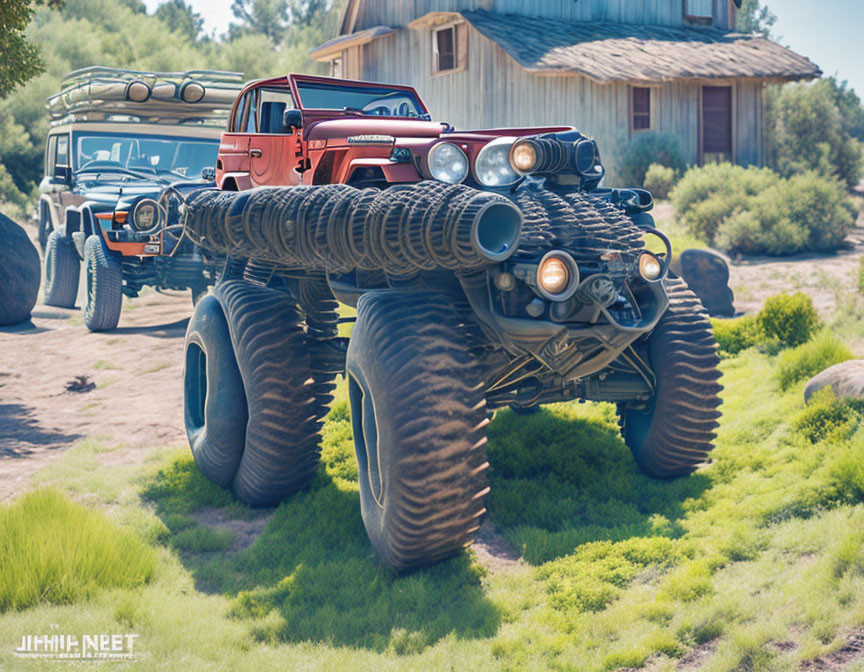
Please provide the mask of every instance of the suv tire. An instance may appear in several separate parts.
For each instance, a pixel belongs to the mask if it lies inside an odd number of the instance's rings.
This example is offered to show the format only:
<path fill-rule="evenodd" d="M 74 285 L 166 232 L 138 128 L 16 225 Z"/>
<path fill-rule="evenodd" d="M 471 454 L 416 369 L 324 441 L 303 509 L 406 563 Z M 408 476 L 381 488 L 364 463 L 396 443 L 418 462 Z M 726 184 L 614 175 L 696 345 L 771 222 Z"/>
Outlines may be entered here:
<path fill-rule="evenodd" d="M 443 560 L 469 544 L 484 512 L 483 497 L 488 492 L 485 427 L 488 423 L 481 375 L 451 301 L 439 294 L 387 290 L 367 292 L 358 301 L 358 318 L 349 344 L 346 363 L 355 447 L 357 453 L 362 516 L 370 541 L 381 559 L 397 572 Z"/>
<path fill-rule="evenodd" d="M 655 397 L 646 409 L 619 409 L 624 440 L 640 467 L 649 475 L 659 478 L 672 478 L 690 473 L 700 464 L 705 462 L 712 448 L 719 417 L 720 393 L 717 347 L 707 313 L 697 297 L 681 279 L 670 279 L 665 282 L 670 306 L 648 339 L 648 357 L 653 366 L 657 380 Z"/>
<path fill-rule="evenodd" d="M 45 248 L 44 269 L 45 276 L 44 283 L 44 301 L 46 305 L 64 308 L 73 308 L 77 297 L 80 274 L 80 259 L 72 241 L 57 231 L 52 231 L 48 236 Z"/>
<path fill-rule="evenodd" d="M 120 255 L 108 249 L 99 233 L 88 236 L 85 242 L 85 267 L 87 283 L 87 299 L 83 316 L 85 324 L 90 331 L 103 331 L 115 328 L 118 324 L 122 307 L 122 263 Z"/>
<path fill-rule="evenodd" d="M 241 280 L 229 280 L 218 284 L 211 295 L 202 298 L 195 310 L 186 338 L 186 426 L 196 461 L 210 480 L 224 486 L 230 485 L 239 499 L 253 506 L 274 505 L 292 493 L 307 486 L 314 478 L 319 460 L 320 422 L 328 408 L 319 402 L 318 388 L 312 379 L 309 350 L 294 298 L 286 293 Z M 197 348 L 207 351 L 206 366 L 189 366 Z M 218 399 L 201 401 L 196 388 L 219 394 Z M 217 318 L 206 317 L 215 313 L 223 316 L 230 342 Z M 234 366 L 239 374 L 239 383 L 233 371 Z"/>

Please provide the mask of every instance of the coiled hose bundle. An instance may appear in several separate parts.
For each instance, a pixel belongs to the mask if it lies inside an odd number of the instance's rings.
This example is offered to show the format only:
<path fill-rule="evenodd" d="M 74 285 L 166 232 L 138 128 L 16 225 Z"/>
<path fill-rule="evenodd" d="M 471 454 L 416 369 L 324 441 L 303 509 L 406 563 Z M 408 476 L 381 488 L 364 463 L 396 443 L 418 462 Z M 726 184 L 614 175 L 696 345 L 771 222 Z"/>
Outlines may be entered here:
<path fill-rule="evenodd" d="M 199 246 L 218 254 L 235 255 L 292 268 L 346 272 L 353 269 L 408 274 L 439 267 L 469 271 L 508 259 L 519 246 L 522 223 L 521 209 L 502 196 L 464 186 L 428 181 L 410 185 L 398 185 L 385 190 L 356 188 L 340 184 L 316 186 L 262 187 L 242 192 L 204 190 L 190 195 L 186 205 L 186 235 Z"/>

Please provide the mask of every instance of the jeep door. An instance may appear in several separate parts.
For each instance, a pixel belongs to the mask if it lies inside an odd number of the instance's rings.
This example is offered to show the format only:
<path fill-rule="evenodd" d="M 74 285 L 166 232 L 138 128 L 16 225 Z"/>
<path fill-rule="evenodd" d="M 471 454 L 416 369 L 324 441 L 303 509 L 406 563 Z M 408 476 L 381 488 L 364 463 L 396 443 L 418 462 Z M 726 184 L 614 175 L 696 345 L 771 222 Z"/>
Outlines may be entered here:
<path fill-rule="evenodd" d="M 300 140 L 300 129 L 285 128 L 283 123 L 285 111 L 296 108 L 289 87 L 264 86 L 254 90 L 256 94 L 254 109 L 256 132 L 249 136 L 250 176 L 254 185 L 295 185 L 301 183 L 302 148 Z"/>

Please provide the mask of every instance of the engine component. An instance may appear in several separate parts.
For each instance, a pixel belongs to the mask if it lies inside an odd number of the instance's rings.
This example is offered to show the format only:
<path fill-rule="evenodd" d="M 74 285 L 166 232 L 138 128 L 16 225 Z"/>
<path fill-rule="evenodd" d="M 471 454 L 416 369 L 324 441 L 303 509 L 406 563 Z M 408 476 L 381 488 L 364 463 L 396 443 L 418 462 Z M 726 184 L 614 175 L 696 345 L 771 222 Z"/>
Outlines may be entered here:
<path fill-rule="evenodd" d="M 213 252 L 271 262 L 285 267 L 346 272 L 353 269 L 385 271 L 396 276 L 441 267 L 453 270 L 471 270 L 508 259 L 517 249 L 523 220 L 520 210 L 504 197 L 459 185 L 426 182 L 396 187 L 383 191 L 338 185 L 261 188 L 242 192 L 207 190 L 192 193 L 187 204 L 186 233 L 192 241 Z"/>

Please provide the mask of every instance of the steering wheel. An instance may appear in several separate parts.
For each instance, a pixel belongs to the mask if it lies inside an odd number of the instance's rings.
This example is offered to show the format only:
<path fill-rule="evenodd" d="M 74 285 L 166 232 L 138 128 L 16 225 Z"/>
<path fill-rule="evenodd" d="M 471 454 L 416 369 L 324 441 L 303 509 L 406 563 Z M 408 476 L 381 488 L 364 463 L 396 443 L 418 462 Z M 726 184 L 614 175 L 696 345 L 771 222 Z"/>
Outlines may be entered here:
<path fill-rule="evenodd" d="M 399 104 L 395 112 L 395 116 L 404 117 L 411 117 L 411 109 L 407 102 L 403 102 Z"/>

